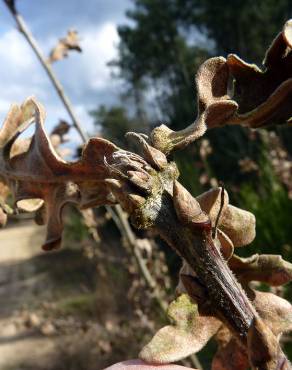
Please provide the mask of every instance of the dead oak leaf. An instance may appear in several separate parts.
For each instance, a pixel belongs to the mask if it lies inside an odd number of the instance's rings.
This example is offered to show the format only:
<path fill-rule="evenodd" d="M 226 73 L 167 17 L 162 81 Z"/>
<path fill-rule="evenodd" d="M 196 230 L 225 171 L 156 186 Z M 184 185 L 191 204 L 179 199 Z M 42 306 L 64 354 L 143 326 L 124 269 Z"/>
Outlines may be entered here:
<path fill-rule="evenodd" d="M 286 261 L 279 255 L 260 254 L 256 254 L 246 258 L 242 258 L 234 254 L 228 262 L 231 269 L 235 272 L 237 277 L 241 282 L 245 282 L 256 281 L 267 283 L 271 286 L 278 286 L 286 284 L 292 280 L 292 265 L 290 262 Z"/>
<path fill-rule="evenodd" d="M 104 180 L 108 174 L 108 170 L 104 163 L 104 156 L 109 155 L 118 149 L 115 145 L 101 138 L 91 138 L 84 147 L 81 158 L 75 162 L 68 162 L 62 159 L 56 152 L 44 130 L 44 124 L 45 112 L 41 105 L 32 98 L 28 98 L 21 106 L 13 105 L 0 131 L 0 173 L 12 191 L 16 205 L 27 211 L 37 211 L 36 218 L 38 223 L 47 225 L 47 234 L 43 249 L 50 250 L 59 247 L 63 228 L 62 219 L 62 213 L 64 206 L 68 203 L 73 203 L 82 208 L 95 205 L 106 204 L 111 204 L 115 201 Z M 13 146 L 17 146 L 17 136 L 35 121 L 35 132 L 29 143 L 13 152 Z"/>
<path fill-rule="evenodd" d="M 265 69 L 261 70 L 256 65 L 246 63 L 233 53 L 226 58 L 220 57 L 210 58 L 200 66 L 196 76 L 196 83 L 198 99 L 198 115 L 194 123 L 182 130 L 175 132 L 163 124 L 152 131 L 150 138 L 154 147 L 166 154 L 185 147 L 202 136 L 207 129 L 228 124 L 239 124 L 254 128 L 262 127 L 272 124 L 282 124 L 289 121 L 292 115 L 292 76 L 291 72 L 292 52 L 292 19 L 285 23 L 282 31 L 275 39 L 266 54 L 264 62 Z"/>
<path fill-rule="evenodd" d="M 197 352 L 204 347 L 207 342 L 217 331 L 221 325 L 220 321 L 213 317 L 203 316 L 199 315 L 197 304 L 191 301 L 187 295 L 183 294 L 170 304 L 168 311 L 168 315 L 173 324 L 165 327 L 159 330 L 148 344 L 141 350 L 139 357 L 143 360 L 149 363 L 162 364 L 174 362 L 186 357 L 193 353 Z"/>
<path fill-rule="evenodd" d="M 142 350 L 139 356 L 141 359 L 149 363 L 162 364 L 171 363 L 182 359 L 201 350 L 212 337 L 216 334 L 219 345 L 218 351 L 213 360 L 212 369 L 215 370 L 227 369 L 232 370 L 244 370 L 250 368 L 246 351 L 230 331 L 225 326 L 220 320 L 210 315 L 206 316 L 199 311 L 198 304 L 194 301 L 186 294 L 182 294 L 174 301 L 169 305 L 168 315 L 172 324 L 162 328 L 156 333 L 152 339 Z M 248 288 L 248 294 L 254 305 L 259 315 L 262 325 L 266 326 L 275 336 L 275 340 L 279 341 L 281 334 L 292 330 L 292 307 L 289 302 L 271 293 L 254 291 Z M 223 330 L 225 333 L 223 340 L 219 335 Z"/>
<path fill-rule="evenodd" d="M 196 76 L 196 83 L 198 98 L 198 116 L 194 123 L 182 130 L 176 132 L 170 129 L 166 126 L 162 125 L 154 129 L 151 134 L 151 138 L 153 146 L 168 155 L 172 150 L 181 149 L 199 138 L 206 132 L 207 128 L 212 127 L 214 120 L 219 124 L 223 124 L 228 118 L 232 116 L 238 107 L 237 103 L 231 100 L 227 93 L 228 77 L 229 71 L 224 58 L 219 57 L 217 58 L 212 58 L 203 63 L 199 69 Z"/>

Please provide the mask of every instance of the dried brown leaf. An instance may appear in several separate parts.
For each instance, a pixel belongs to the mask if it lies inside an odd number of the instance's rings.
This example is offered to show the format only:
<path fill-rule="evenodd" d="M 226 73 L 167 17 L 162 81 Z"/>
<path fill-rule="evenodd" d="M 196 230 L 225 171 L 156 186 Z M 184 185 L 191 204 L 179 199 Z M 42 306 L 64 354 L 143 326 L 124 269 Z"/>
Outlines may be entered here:
<path fill-rule="evenodd" d="M 65 158 L 66 156 L 70 156 L 72 153 L 70 148 L 66 147 L 62 147 L 61 144 L 65 143 L 67 141 L 67 137 L 66 136 L 69 131 L 71 127 L 67 122 L 63 120 L 59 120 L 59 121 L 56 125 L 51 132 L 50 136 L 50 140 L 52 145 L 61 158 Z"/>
<path fill-rule="evenodd" d="M 283 367 L 278 367 L 279 361 L 279 346 L 275 336 L 273 334 L 270 329 L 266 326 L 262 320 L 255 316 L 250 326 L 247 339 L 249 360 L 253 368 L 267 370 L 273 370 L 278 368 L 283 369 Z"/>
<path fill-rule="evenodd" d="M 239 247 L 247 245 L 251 243 L 254 239 L 256 234 L 255 230 L 256 222 L 255 217 L 252 213 L 233 206 L 232 205 L 228 205 L 225 211 L 220 220 L 219 227 L 231 240 L 235 247 Z"/>
<path fill-rule="evenodd" d="M 290 119 L 292 114 L 291 107 L 292 83 L 291 65 L 292 55 L 291 51 L 292 43 L 291 33 L 292 24 L 291 20 L 285 23 L 283 30 L 276 38 L 267 52 L 264 62 L 266 69 L 262 71 L 254 65 L 243 62 L 241 59 L 234 55 L 230 55 L 227 59 L 227 64 L 235 81 L 233 98 L 239 105 L 238 113 L 228 121 L 230 123 L 241 124 L 256 128 L 266 126 L 270 124 L 282 124 L 286 122 Z"/>
<path fill-rule="evenodd" d="M 253 291 L 253 294 L 250 294 L 250 297 L 255 307 L 261 318 L 277 337 L 283 333 L 288 332 L 292 330 L 292 307 L 290 303 L 286 300 L 272 293 L 266 292 L 257 291 Z"/>
<path fill-rule="evenodd" d="M 163 125 L 154 129 L 151 134 L 151 140 L 154 147 L 167 154 L 174 150 L 183 148 L 203 135 L 207 129 L 228 124 L 239 124 L 255 128 L 266 126 L 272 124 L 282 124 L 289 121 L 292 115 L 291 101 L 292 93 L 292 75 L 291 71 L 292 51 L 292 20 L 288 20 L 284 26 L 283 30 L 274 41 L 266 54 L 265 63 L 265 70 L 259 69 L 256 65 L 246 63 L 234 54 L 229 55 L 227 59 L 220 57 L 211 58 L 201 65 L 196 76 L 196 82 L 198 98 L 198 116 L 195 122 L 183 130 L 175 132 Z M 233 79 L 233 91 L 231 92 L 229 86 Z"/>
<path fill-rule="evenodd" d="M 207 129 L 214 126 L 214 121 L 216 121 L 216 125 L 224 124 L 226 120 L 232 116 L 238 107 L 236 102 L 232 101 L 227 94 L 228 77 L 229 73 L 224 57 L 208 59 L 199 69 L 196 78 L 196 82 L 198 98 L 198 116 L 195 122 L 183 130 L 177 132 L 170 130 L 167 126 L 163 125 L 156 128 L 152 131 L 151 138 L 154 147 L 167 154 L 174 150 L 183 148 L 203 135 Z"/>
<path fill-rule="evenodd" d="M 212 361 L 212 370 L 246 370 L 250 368 L 247 351 L 238 341 L 234 336 L 230 341 L 229 341 L 223 345 L 220 345 Z"/>
<path fill-rule="evenodd" d="M 248 258 L 241 258 L 235 255 L 230 259 L 229 264 L 230 268 L 234 271 L 241 281 L 258 281 L 266 283 L 272 286 L 277 286 L 286 284 L 292 280 L 292 264 L 286 261 L 279 255 L 260 255 L 256 254 Z"/>
<path fill-rule="evenodd" d="M 104 204 L 112 204 L 113 198 L 104 181 L 108 174 L 108 170 L 104 163 L 104 156 L 110 155 L 118 149 L 111 143 L 103 139 L 97 138 L 90 139 L 83 149 L 82 156 L 79 161 L 71 163 L 64 160 L 57 154 L 43 128 L 45 114 L 43 108 L 31 97 L 21 107 L 13 105 L 0 132 L 0 171 L 13 192 L 16 204 L 27 210 L 39 210 L 38 216 L 38 222 L 47 224 L 47 236 L 43 248 L 47 250 L 56 248 L 60 245 L 62 230 L 62 213 L 64 206 L 68 203 L 73 203 L 81 207 Z M 13 145 L 21 132 L 35 121 L 35 133 L 27 148 L 12 154 Z M 31 199 L 35 200 L 32 202 L 23 202 Z"/>
<path fill-rule="evenodd" d="M 189 297 L 185 294 L 183 294 L 170 304 L 168 311 L 169 318 L 173 321 L 173 325 L 167 326 L 159 330 L 148 344 L 141 350 L 139 357 L 143 360 L 149 363 L 153 363 L 162 364 L 177 361 L 199 351 L 217 331 L 221 325 L 220 321 L 213 317 L 201 316 L 198 312 L 198 308 L 196 304 L 192 303 Z"/>
<path fill-rule="evenodd" d="M 210 228 L 210 220 L 207 214 L 203 212 L 198 201 L 177 181 L 174 181 L 173 190 L 173 200 L 176 213 L 181 222 L 186 225 L 193 227 L 193 228 L 206 226 L 206 227 Z"/>
<path fill-rule="evenodd" d="M 218 187 L 205 192 L 198 196 L 196 198 L 204 212 L 209 215 L 210 218 L 213 226 L 214 226 L 220 210 L 221 204 L 221 194 L 222 188 Z M 224 201 L 222 210 L 222 214 L 221 219 L 224 214 L 229 203 L 229 198 L 228 194 L 226 190 L 224 190 L 224 198 L 223 196 Z"/>
<path fill-rule="evenodd" d="M 223 253 L 228 254 L 228 250 L 232 249 L 230 242 L 230 240 L 235 247 L 243 246 L 251 243 L 255 237 L 255 218 L 253 214 L 247 211 L 240 209 L 229 204 L 229 199 L 227 191 L 224 189 L 224 202 L 221 215 L 218 223 L 219 233 L 219 238 L 222 242 L 224 248 L 226 245 L 227 250 Z M 213 228 L 218 217 L 221 205 L 221 188 L 214 188 L 202 194 L 196 198 L 204 212 L 210 216 Z"/>
<path fill-rule="evenodd" d="M 71 127 L 71 126 L 67 121 L 63 120 L 59 120 L 58 124 L 55 126 L 51 132 L 50 137 L 54 136 L 55 135 L 59 137 L 60 138 L 60 142 L 62 143 L 66 141 L 65 138 L 66 135 L 69 131 Z"/>
<path fill-rule="evenodd" d="M 134 132 L 128 132 L 126 135 L 127 138 L 130 139 L 138 144 L 138 148 L 142 153 L 143 158 L 145 158 L 148 163 L 156 169 L 159 170 L 163 169 L 167 164 L 167 159 L 165 155 L 159 150 L 149 145 L 145 138 L 143 134 L 138 134 Z"/>
<path fill-rule="evenodd" d="M 80 48 L 78 33 L 76 30 L 69 30 L 65 38 L 60 39 L 56 46 L 53 49 L 50 54 L 49 58 L 49 62 L 52 63 L 63 59 L 67 57 L 69 52 L 70 51 L 74 50 L 80 52 L 82 51 L 81 46 Z"/>

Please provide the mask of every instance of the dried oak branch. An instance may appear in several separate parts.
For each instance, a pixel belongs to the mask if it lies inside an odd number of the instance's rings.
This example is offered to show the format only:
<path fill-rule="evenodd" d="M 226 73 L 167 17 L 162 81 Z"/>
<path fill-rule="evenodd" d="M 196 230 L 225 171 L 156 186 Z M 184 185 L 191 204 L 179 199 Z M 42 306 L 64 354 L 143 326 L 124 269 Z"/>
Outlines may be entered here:
<path fill-rule="evenodd" d="M 38 222 L 46 223 L 48 231 L 44 249 L 58 248 L 62 232 L 62 209 L 69 201 L 80 208 L 119 203 L 137 228 L 154 228 L 183 259 L 184 265 L 180 275 L 180 287 L 189 295 L 179 297 L 171 306 L 169 312 L 175 323 L 160 330 L 153 339 L 141 352 L 141 358 L 149 362 L 163 363 L 176 360 L 195 352 L 213 335 L 221 336 L 219 351 L 213 362 L 213 370 L 218 370 L 228 359 L 228 355 L 232 350 L 240 362 L 240 369 L 246 369 L 251 365 L 253 369 L 269 370 L 292 369 L 279 344 L 280 335 L 285 331 L 292 329 L 292 306 L 286 301 L 270 293 L 262 293 L 251 289 L 248 283 L 254 279 L 274 285 L 284 284 L 291 280 L 291 265 L 277 257 L 265 256 L 254 256 L 249 259 L 241 259 L 233 254 L 235 248 L 251 243 L 255 235 L 253 215 L 230 205 L 227 193 L 217 188 L 194 199 L 177 180 L 179 175 L 175 162 L 168 162 L 166 155 L 173 150 L 184 147 L 202 135 L 206 129 L 227 124 L 243 124 L 253 127 L 262 127 L 272 122 L 281 123 L 291 119 L 291 21 L 289 21 L 273 43 L 266 56 L 264 71 L 243 62 L 237 57 L 213 58 L 205 62 L 198 71 L 197 80 L 199 115 L 195 123 L 181 132 L 173 132 L 164 125 L 153 130 L 149 141 L 142 135 L 131 133 L 130 137 L 137 142 L 140 154 L 126 151 L 101 138 L 91 138 L 84 147 L 81 158 L 75 162 L 66 162 L 58 156 L 44 130 L 44 109 L 33 99 L 29 99 L 20 107 L 16 105 L 12 107 L 0 132 L 0 175 L 12 189 L 17 206 L 31 210 L 36 210 Z M 34 122 L 36 127 L 33 139 L 19 150 L 15 151 L 19 134 Z M 6 1 L 13 15 L 17 15 L 13 2 Z M 234 84 L 233 94 L 227 89 L 231 78 Z"/>

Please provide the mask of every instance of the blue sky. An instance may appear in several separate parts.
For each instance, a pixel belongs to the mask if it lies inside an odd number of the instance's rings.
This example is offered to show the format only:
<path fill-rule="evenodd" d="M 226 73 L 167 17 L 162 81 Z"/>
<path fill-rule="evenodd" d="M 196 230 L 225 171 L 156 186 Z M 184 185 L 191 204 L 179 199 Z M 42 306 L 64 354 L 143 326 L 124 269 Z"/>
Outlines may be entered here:
<path fill-rule="evenodd" d="M 111 69 L 106 66 L 107 62 L 115 58 L 119 39 L 116 28 L 118 24 L 126 23 L 125 11 L 131 6 L 130 0 L 89 0 L 85 1 L 75 0 L 16 0 L 17 6 L 42 48 L 46 56 L 60 37 L 64 37 L 70 27 L 78 30 L 81 40 L 81 45 L 83 50 L 81 54 L 72 52 L 68 58 L 53 65 L 53 67 L 64 86 L 66 91 L 73 103 L 76 111 L 85 128 L 89 131 L 93 131 L 92 120 L 87 112 L 102 104 L 112 104 L 117 100 L 122 88 L 121 83 L 111 77 Z M 15 23 L 2 1 L 0 1 L 0 81 L 1 85 L 0 96 L 0 122 L 2 122 L 12 102 L 20 103 L 27 97 L 33 95 L 45 106 L 47 113 L 47 127 L 51 128 L 60 118 L 68 119 L 67 115 L 41 66 L 21 34 L 17 31 Z M 71 138 L 78 142 L 78 135 L 73 133 Z"/>

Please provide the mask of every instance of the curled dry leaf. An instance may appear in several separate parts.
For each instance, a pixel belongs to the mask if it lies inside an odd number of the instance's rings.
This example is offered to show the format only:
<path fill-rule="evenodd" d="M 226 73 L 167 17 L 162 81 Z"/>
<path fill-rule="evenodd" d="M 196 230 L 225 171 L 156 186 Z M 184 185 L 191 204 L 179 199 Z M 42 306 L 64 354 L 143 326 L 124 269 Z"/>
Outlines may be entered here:
<path fill-rule="evenodd" d="M 178 176 L 178 171 L 174 162 L 168 163 L 164 154 L 148 144 L 143 135 L 137 134 L 129 133 L 128 137 L 134 139 L 138 142 L 140 151 L 143 157 L 137 154 L 123 150 L 118 150 L 105 158 L 105 163 L 107 167 L 110 177 L 107 181 L 109 187 L 124 210 L 126 210 L 132 217 L 132 221 L 137 228 L 145 228 L 150 226 L 153 222 L 151 212 L 147 216 L 147 211 L 143 216 L 140 211 L 134 212 L 146 202 L 145 197 L 149 200 L 152 196 L 159 195 L 160 197 L 162 191 L 166 191 L 171 195 L 173 191 L 173 182 Z"/>
<path fill-rule="evenodd" d="M 198 201 L 194 198 L 192 196 L 178 181 L 175 181 L 173 188 L 173 196 L 174 206 L 179 219 L 184 224 L 191 227 L 193 226 L 195 228 L 200 226 L 205 227 L 210 225 L 210 220 L 207 214 L 203 212 Z"/>
<path fill-rule="evenodd" d="M 286 300 L 272 293 L 266 292 L 256 291 L 248 292 L 248 293 L 259 314 L 261 318 L 277 337 L 283 333 L 288 332 L 292 330 L 292 307 L 290 303 Z"/>
<path fill-rule="evenodd" d="M 187 290 L 189 294 L 191 290 L 196 294 L 191 294 L 196 300 L 198 304 L 193 301 L 187 294 L 182 294 L 173 302 L 169 305 L 169 316 L 173 324 L 160 329 L 149 343 L 143 349 L 140 354 L 140 358 L 150 363 L 170 363 L 181 359 L 199 351 L 215 333 L 219 345 L 218 350 L 213 360 L 212 366 L 212 370 L 235 369 L 245 370 L 249 368 L 247 351 L 234 335 L 224 325 L 221 321 L 212 316 L 204 316 L 199 309 L 202 305 L 202 299 L 206 298 L 202 293 L 202 288 L 198 290 L 198 284 L 194 278 L 183 280 L 184 284 L 188 280 L 188 285 Z M 278 344 L 281 334 L 292 330 L 292 306 L 288 301 L 271 293 L 256 291 L 246 288 L 249 297 L 253 303 L 258 313 L 260 318 L 256 319 L 261 323 L 261 330 L 268 333 L 274 348 L 279 348 Z M 258 332 L 251 329 L 249 344 L 257 342 L 256 348 L 259 348 L 259 342 L 263 339 L 257 337 Z M 256 363 L 256 359 L 260 352 L 253 351 L 252 363 Z M 194 282 L 195 286 L 190 289 L 189 285 Z M 184 274 L 188 270 L 184 268 Z M 276 358 L 272 352 L 273 359 Z M 268 346 L 267 350 L 272 349 Z M 183 275 L 187 277 L 191 275 Z"/>
<path fill-rule="evenodd" d="M 154 147 L 167 154 L 173 150 L 183 148 L 203 135 L 207 129 L 212 126 L 214 119 L 221 125 L 234 113 L 237 108 L 237 104 L 229 98 L 227 94 L 228 76 L 228 68 L 223 57 L 213 58 L 206 61 L 199 69 L 196 78 L 196 83 L 198 98 L 198 116 L 195 122 L 183 130 L 175 132 L 171 130 L 165 125 L 160 126 L 152 131 L 151 138 Z"/>
<path fill-rule="evenodd" d="M 230 259 L 229 264 L 230 268 L 235 272 L 240 281 L 244 281 L 248 282 L 253 281 L 258 281 L 266 283 L 272 286 L 277 286 L 286 284 L 292 280 L 292 264 L 286 261 L 279 255 L 262 255 L 256 254 L 252 256 L 247 258 L 241 258 L 235 255 Z"/>
<path fill-rule="evenodd" d="M 250 244 L 255 238 L 255 222 L 256 224 L 255 216 L 251 213 L 233 206 L 229 204 L 229 199 L 227 191 L 224 189 L 224 202 L 220 218 L 218 222 L 218 229 L 221 230 L 221 234 L 225 234 L 231 241 L 236 248 Z M 203 211 L 209 215 L 213 227 L 218 216 L 221 205 L 221 194 L 222 188 L 218 187 L 219 188 L 212 189 L 198 196 L 197 199 Z"/>
<path fill-rule="evenodd" d="M 198 116 L 194 123 L 183 130 L 175 132 L 164 125 L 155 128 L 151 134 L 151 140 L 154 147 L 167 154 L 174 150 L 183 148 L 203 135 L 207 129 L 228 124 L 239 124 L 255 128 L 266 126 L 272 124 L 282 124 L 288 121 L 292 115 L 292 76 L 291 72 L 292 50 L 292 20 L 288 20 L 284 26 L 283 30 L 276 38 L 268 50 L 264 62 L 265 70 L 259 69 L 256 65 L 246 63 L 233 53 L 226 58 L 216 57 L 209 59 L 201 65 L 196 76 L 196 83 L 198 99 Z M 229 87 L 233 80 L 233 92 Z"/>
<path fill-rule="evenodd" d="M 52 145 L 61 158 L 65 158 L 66 156 L 70 156 L 72 153 L 70 148 L 66 147 L 62 147 L 61 144 L 65 143 L 67 140 L 66 135 L 69 131 L 71 127 L 67 122 L 63 120 L 59 120 L 58 124 L 54 127 L 50 134 L 50 140 Z"/>
<path fill-rule="evenodd" d="M 149 363 L 154 363 L 161 364 L 174 362 L 186 357 L 202 349 L 208 341 L 217 331 L 221 325 L 220 321 L 212 317 L 203 316 L 199 315 L 197 305 L 191 301 L 185 293 L 171 303 L 168 310 L 168 315 L 173 324 L 160 329 L 153 338 L 142 350 L 139 356 L 141 359 Z"/>
<path fill-rule="evenodd" d="M 228 78 L 234 78 L 234 88 L 233 95 L 229 98 L 238 104 L 238 110 L 223 124 L 239 124 L 255 128 L 266 126 L 272 124 L 282 124 L 286 122 L 291 118 L 292 112 L 291 104 L 292 94 L 292 79 L 291 68 L 292 52 L 291 54 L 292 42 L 291 32 L 292 26 L 292 19 L 284 24 L 283 30 L 276 38 L 268 50 L 264 62 L 266 70 L 261 70 L 253 64 L 246 63 L 236 56 L 232 54 L 228 56 L 226 62 L 229 72 Z M 214 121 L 210 127 L 221 126 L 220 122 Z M 221 74 L 221 78 L 227 82 L 225 75 Z"/>
<path fill-rule="evenodd" d="M 49 62 L 52 63 L 63 59 L 67 57 L 69 52 L 70 51 L 74 50 L 80 52 L 82 51 L 81 46 L 80 48 L 78 33 L 76 30 L 69 30 L 66 37 L 59 40 L 57 44 L 53 49 L 50 54 L 49 58 Z"/>
<path fill-rule="evenodd" d="M 291 71 L 292 51 L 292 19 L 286 22 L 282 31 L 275 39 L 272 43 L 266 54 L 264 62 L 266 69 L 262 71 L 254 65 L 245 63 L 241 59 L 234 55 L 227 56 L 227 64 L 231 74 L 235 80 L 233 100 L 237 102 L 239 106 L 238 112 L 235 116 L 231 118 L 230 123 L 243 124 L 254 128 L 266 126 L 270 124 L 280 124 L 284 123 L 290 119 L 292 112 L 291 108 L 292 90 L 292 76 Z"/>
<path fill-rule="evenodd" d="M 255 317 L 252 322 L 249 330 L 247 339 L 249 360 L 252 368 L 259 369 L 271 370 L 278 369 L 291 369 L 291 367 L 288 363 L 287 359 L 283 353 L 279 353 L 279 347 L 276 338 L 268 327 L 264 323 L 259 317 Z"/>
<path fill-rule="evenodd" d="M 106 204 L 111 204 L 115 201 L 104 181 L 108 174 L 108 170 L 104 163 L 104 156 L 110 155 L 118 149 L 115 145 L 101 138 L 91 138 L 83 149 L 81 159 L 76 162 L 67 162 L 58 156 L 44 130 L 44 122 L 45 114 L 43 108 L 33 98 L 29 98 L 21 106 L 13 105 L 0 131 L 0 171 L 13 193 L 15 199 L 15 203 L 24 209 L 37 212 L 36 216 L 38 223 L 47 224 L 47 234 L 43 249 L 48 250 L 56 248 L 60 245 L 63 226 L 62 221 L 62 213 L 64 205 L 68 203 L 73 203 L 82 208 L 95 205 Z M 35 133 L 28 146 L 13 152 L 13 146 L 17 144 L 17 137 L 24 130 L 35 121 Z"/>
<path fill-rule="evenodd" d="M 159 150 L 149 145 L 146 139 L 143 134 L 138 134 L 134 132 L 128 132 L 126 135 L 127 138 L 130 139 L 138 144 L 137 146 L 142 153 L 142 156 L 146 159 L 148 163 L 156 169 L 159 170 L 163 169 L 167 164 L 167 159 L 165 155 Z"/>
<path fill-rule="evenodd" d="M 228 342 L 223 344 L 219 343 L 218 349 L 212 361 L 212 370 L 248 370 L 250 367 L 249 363 L 247 350 L 242 346 L 236 338 L 232 337 Z"/>

